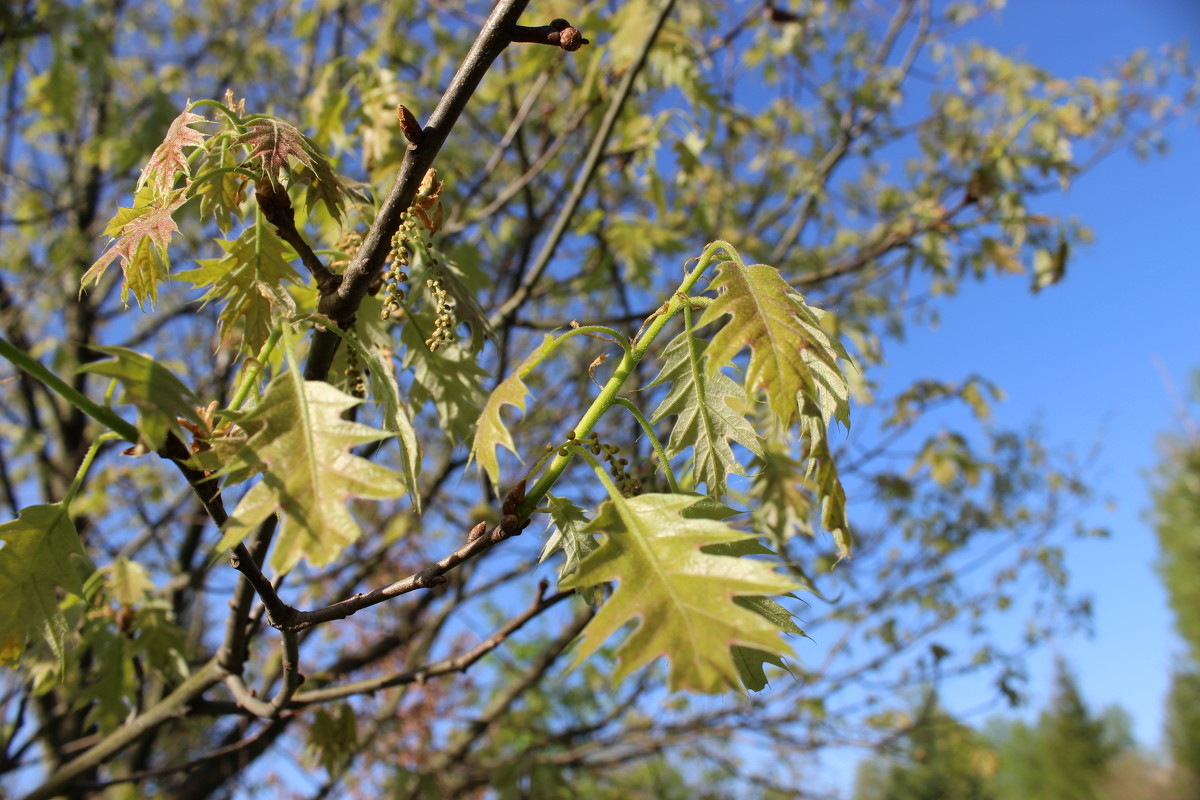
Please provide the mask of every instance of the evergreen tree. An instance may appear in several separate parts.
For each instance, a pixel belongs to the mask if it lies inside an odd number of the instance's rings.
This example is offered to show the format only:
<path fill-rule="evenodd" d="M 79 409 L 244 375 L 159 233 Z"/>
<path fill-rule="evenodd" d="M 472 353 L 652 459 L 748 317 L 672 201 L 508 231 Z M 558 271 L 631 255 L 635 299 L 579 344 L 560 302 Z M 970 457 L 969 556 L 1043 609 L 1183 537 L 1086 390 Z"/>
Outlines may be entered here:
<path fill-rule="evenodd" d="M 977 732 L 955 718 L 942 708 L 936 691 L 930 690 L 926 694 L 914 724 L 903 739 L 898 753 L 891 761 L 869 760 L 860 767 L 855 786 L 854 800 L 991 800 L 995 797 L 991 778 L 996 766 L 996 757 Z"/>
<path fill-rule="evenodd" d="M 1190 437 L 1169 442 L 1159 472 L 1159 482 L 1154 494 L 1155 503 L 1153 516 L 1160 547 L 1158 569 L 1168 593 L 1168 601 L 1174 613 L 1176 628 L 1184 643 L 1186 650 L 1175 671 L 1167 703 L 1167 742 L 1177 769 L 1176 782 L 1177 797 L 1200 798 L 1200 586 L 1195 577 L 1200 569 L 1200 442 L 1194 434 Z"/>
<path fill-rule="evenodd" d="M 1117 756 L 1131 748 L 1132 742 L 1127 714 L 1114 706 L 1094 717 L 1084 702 L 1074 678 L 1060 660 L 1055 679 L 1055 690 L 1049 707 L 1041 712 L 1035 727 L 1021 722 L 993 726 L 991 737 L 1000 755 L 996 781 L 997 800 L 1094 800 L 1102 796 L 1098 788 Z"/>

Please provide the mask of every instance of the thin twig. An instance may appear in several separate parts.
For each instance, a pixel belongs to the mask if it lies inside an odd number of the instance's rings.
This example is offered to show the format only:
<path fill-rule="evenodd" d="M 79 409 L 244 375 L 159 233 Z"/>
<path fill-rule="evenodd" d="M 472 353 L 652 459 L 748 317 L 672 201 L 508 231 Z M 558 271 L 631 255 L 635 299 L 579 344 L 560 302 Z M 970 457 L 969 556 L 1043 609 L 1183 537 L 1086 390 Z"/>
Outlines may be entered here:
<path fill-rule="evenodd" d="M 368 593 L 362 593 L 325 607 L 309 611 L 298 611 L 287 629 L 300 631 L 318 624 L 347 617 L 359 611 L 398 596 L 420 589 L 434 587 L 446 582 L 445 574 L 456 567 L 521 531 L 522 523 L 516 516 L 508 515 L 488 532 L 485 523 L 478 523 L 468 535 L 466 543 L 440 560 L 409 576 L 384 587 Z"/>
<path fill-rule="evenodd" d="M 647 60 L 648 55 L 676 1 L 665 0 L 635 60 L 627 70 L 594 137 L 588 153 L 579 171 L 571 191 L 561 209 L 533 265 L 517 289 L 489 318 L 489 327 L 495 328 L 512 319 L 528 299 L 545 272 L 589 186 L 591 180 L 599 164 L 617 119 L 632 91 L 633 84 Z"/>
<path fill-rule="evenodd" d="M 548 597 L 543 596 L 548 583 L 544 580 L 539 585 L 538 593 L 533 602 L 520 614 L 510 620 L 491 635 L 469 650 L 457 656 L 446 658 L 403 673 L 374 678 L 330 688 L 298 693 L 292 700 L 291 707 L 320 703 L 355 695 L 366 694 L 396 686 L 422 682 L 428 679 L 456 672 L 464 672 L 486 655 L 501 645 L 505 640 L 531 620 L 558 603 L 575 594 L 574 590 L 558 592 Z"/>

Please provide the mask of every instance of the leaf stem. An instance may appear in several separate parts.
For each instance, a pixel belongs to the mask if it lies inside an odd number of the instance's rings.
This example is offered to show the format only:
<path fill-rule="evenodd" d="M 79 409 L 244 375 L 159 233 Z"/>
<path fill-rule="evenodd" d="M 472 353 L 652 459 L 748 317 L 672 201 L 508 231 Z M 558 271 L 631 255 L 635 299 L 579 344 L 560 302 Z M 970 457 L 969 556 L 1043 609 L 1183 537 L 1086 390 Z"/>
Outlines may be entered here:
<path fill-rule="evenodd" d="M 122 418 L 109 408 L 99 405 L 81 393 L 36 359 L 16 347 L 5 338 L 0 337 L 0 355 L 38 380 L 61 396 L 69 403 L 116 433 L 123 439 L 136 444 L 139 439 L 137 428 Z"/>
<path fill-rule="evenodd" d="M 627 398 L 619 397 L 614 402 L 630 411 L 648 437 L 654 450 L 657 454 L 672 493 L 679 493 L 680 490 L 666 454 L 661 442 L 655 433 L 650 423 L 639 408 Z"/>
<path fill-rule="evenodd" d="M 577 436 L 581 438 L 587 435 L 603 415 L 616 401 L 618 393 L 637 365 L 649 350 L 655 339 L 675 315 L 691 303 L 692 299 L 688 294 L 715 259 L 718 251 L 732 252 L 732 246 L 726 242 L 718 240 L 707 245 L 701 255 L 695 268 L 686 276 L 665 305 L 648 320 L 640 337 L 625 353 L 620 363 L 574 428 Z M 547 469 L 528 492 L 517 512 L 521 518 L 528 517 L 559 478 L 573 456 L 569 453 L 565 456 L 556 456 Z"/>
<path fill-rule="evenodd" d="M 191 103 L 190 110 L 205 106 L 215 108 L 223 113 L 229 120 L 233 127 L 240 132 L 244 130 L 245 126 L 245 121 L 237 116 L 232 110 L 222 103 L 218 101 L 210 99 L 205 99 Z"/>
<path fill-rule="evenodd" d="M 257 382 L 281 335 L 282 329 L 278 324 L 272 330 L 266 341 L 255 358 L 255 363 L 248 368 L 229 406 L 232 409 L 239 409 L 245 401 L 250 391 Z"/>
<path fill-rule="evenodd" d="M 62 502 L 63 507 L 69 507 L 82 485 L 83 481 L 102 445 L 106 442 L 116 440 L 121 438 L 119 434 L 109 431 L 97 437 L 90 445 Z"/>

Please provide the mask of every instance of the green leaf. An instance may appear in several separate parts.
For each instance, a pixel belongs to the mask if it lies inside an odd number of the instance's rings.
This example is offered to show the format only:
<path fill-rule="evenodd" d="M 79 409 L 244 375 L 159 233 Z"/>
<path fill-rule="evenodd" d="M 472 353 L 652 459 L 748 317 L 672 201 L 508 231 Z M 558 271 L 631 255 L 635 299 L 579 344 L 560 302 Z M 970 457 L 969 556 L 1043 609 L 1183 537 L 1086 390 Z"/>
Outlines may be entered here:
<path fill-rule="evenodd" d="M 82 597 L 83 587 L 81 575 L 92 570 L 66 505 L 58 504 L 30 506 L 21 510 L 18 518 L 0 526 L 0 596 L 5 600 L 0 605 L 0 664 L 11 666 L 16 664 L 24 650 L 26 637 L 36 632 L 44 637 L 61 662 L 63 658 L 66 623 L 57 595 L 58 588 Z"/>
<path fill-rule="evenodd" d="M 157 283 L 166 281 L 169 275 L 168 245 L 172 234 L 178 230 L 172 215 L 186 200 L 184 190 L 179 190 L 163 195 L 155 195 L 150 187 L 146 187 L 136 194 L 134 207 L 121 208 L 105 229 L 105 234 L 116 238 L 105 253 L 90 266 L 81 279 L 81 290 L 98 283 L 110 264 L 119 258 L 124 277 L 121 294 L 122 302 L 127 302 L 131 290 L 142 308 L 148 298 L 152 304 L 157 298 Z"/>
<path fill-rule="evenodd" d="M 354 708 L 347 703 L 338 703 L 330 709 L 318 709 L 308 730 L 308 740 L 306 750 L 311 754 L 318 765 L 332 774 L 346 763 L 356 752 L 358 743 L 357 718 Z"/>
<path fill-rule="evenodd" d="M 745 370 L 745 386 L 748 394 L 763 391 L 774 414 L 784 423 L 790 423 L 797 413 L 797 396 L 811 397 L 820 409 L 826 425 L 832 417 L 849 426 L 848 385 L 837 363 L 838 358 L 849 359 L 843 346 L 820 328 L 822 312 L 809 306 L 783 279 L 776 268 L 760 264 L 746 266 L 734 252 L 731 260 L 719 262 L 717 276 L 710 285 L 719 295 L 705 310 L 697 326 L 716 322 L 723 316 L 730 317 L 712 337 L 704 356 L 710 374 L 721 370 L 748 346 L 751 351 Z"/>
<path fill-rule="evenodd" d="M 606 535 L 599 549 L 583 561 L 578 572 L 562 584 L 568 587 L 582 587 L 617 580 L 616 589 L 586 628 L 575 664 L 583 661 L 626 624 L 637 618 L 641 621 L 618 648 L 619 665 L 612 679 L 616 682 L 657 657 L 665 656 L 671 661 L 669 684 L 672 691 L 683 689 L 712 693 L 739 685 L 739 673 L 730 649 L 737 645 L 783 656 L 791 651 L 780 638 L 780 628 L 763 616 L 736 603 L 736 597 L 787 593 L 800 586 L 774 570 L 772 562 L 705 553 L 702 548 L 755 538 L 716 519 L 685 519 L 680 513 L 696 502 L 693 496 L 649 494 L 627 499 L 610 499 L 601 506 L 595 519 L 583 530 Z"/>
<path fill-rule="evenodd" d="M 92 349 L 112 357 L 107 360 L 88 363 L 79 368 L 80 372 L 92 373 L 116 379 L 124 388 L 124 400 L 134 405 L 139 412 L 138 430 L 144 444 L 151 450 L 158 450 L 165 444 L 168 433 L 174 432 L 183 442 L 187 440 L 184 432 L 178 421 L 180 417 L 200 423 L 196 408 L 199 402 L 194 393 L 167 368 L 147 355 L 118 346 L 92 346 Z"/>
<path fill-rule="evenodd" d="M 401 337 L 406 346 L 403 365 L 413 370 L 413 383 L 408 397 L 415 411 L 423 408 L 426 403 L 431 403 L 437 412 L 443 432 L 454 442 L 463 442 L 469 438 L 478 419 L 483 395 L 483 380 L 488 376 L 465 347 L 455 344 L 431 352 L 424 343 L 425 333 L 416 325 L 409 324 L 412 317 L 408 317 L 402 329 Z"/>
<path fill-rule="evenodd" d="M 737 408 L 745 406 L 746 398 L 743 389 L 721 371 L 706 372 L 701 360 L 705 344 L 685 329 L 670 342 L 663 353 L 663 367 L 650 386 L 672 383 L 671 390 L 653 413 L 651 424 L 657 424 L 673 414 L 677 417 L 665 449 L 669 458 L 674 458 L 689 447 L 694 449 L 694 471 L 696 483 L 704 482 L 710 494 L 721 497 L 725 494 L 727 473 L 744 475 L 745 471 L 733 454 L 729 441 L 739 444 L 755 455 L 762 456 L 762 450 L 753 427 Z"/>
<path fill-rule="evenodd" d="M 223 135 L 210 142 L 205 164 L 209 172 L 201 172 L 192 183 L 194 193 L 200 198 L 200 217 L 212 216 L 220 232 L 227 233 L 232 227 L 234 218 L 241 218 L 242 188 L 248 181 L 246 176 L 230 171 L 223 171 L 212 175 L 214 170 L 225 170 L 237 166 L 237 158 L 232 150 L 229 136 Z"/>
<path fill-rule="evenodd" d="M 179 273 L 177 278 L 208 289 L 201 298 L 202 304 L 218 299 L 224 303 L 219 320 L 226 342 L 233 337 L 237 321 L 244 320 L 240 346 L 244 352 L 256 353 L 269 336 L 276 318 L 295 315 L 295 303 L 286 288 L 286 283 L 302 284 L 301 277 L 288 261 L 289 250 L 275 232 L 265 225 L 250 225 L 234 240 L 218 241 L 226 255 L 218 259 L 197 260 L 200 268 Z"/>
<path fill-rule="evenodd" d="M 564 560 L 559 572 L 560 582 L 577 571 L 581 562 L 599 547 L 594 534 L 585 530 L 589 522 L 583 510 L 569 499 L 556 497 L 547 493 L 548 512 L 551 519 L 552 533 L 548 538 L 539 556 L 539 563 L 543 562 L 555 552 L 561 549 L 564 555 Z M 588 602 L 592 602 L 594 594 L 591 587 L 581 587 L 580 592 Z"/>
<path fill-rule="evenodd" d="M 340 337 L 357 356 L 368 374 L 371 388 L 370 394 L 377 405 L 383 409 L 383 423 L 386 430 L 394 433 L 401 450 L 402 477 L 417 512 L 421 511 L 418 478 L 421 462 L 421 446 L 408 409 L 402 398 L 392 354 L 392 343 L 387 330 L 380 324 L 378 309 L 382 306 L 377 299 L 368 296 L 360 309 L 353 334 L 347 333 L 326 317 L 320 322 Z"/>
<path fill-rule="evenodd" d="M 526 357 L 512 373 L 497 385 L 485 403 L 477 423 L 469 460 L 477 460 L 480 466 L 486 473 L 494 486 L 499 485 L 499 468 L 496 447 L 503 446 L 515 455 L 518 455 L 510 433 L 501 418 L 501 410 L 504 405 L 511 405 L 523 413 L 526 408 L 526 397 L 533 395 L 523 380 L 543 359 L 556 340 L 551 334 L 546 334 L 536 349 Z"/>
<path fill-rule="evenodd" d="M 226 471 L 262 470 L 264 478 L 244 495 L 227 522 L 218 549 L 228 548 L 239 542 L 272 513 L 283 512 L 283 522 L 271 559 L 271 568 L 280 573 L 288 571 L 302 558 L 318 568 L 332 561 L 361 535 L 360 527 L 346 507 L 348 497 L 383 499 L 401 496 L 405 489 L 398 473 L 349 453 L 351 447 L 385 438 L 392 434 L 342 419 L 342 412 L 362 402 L 320 381 L 306 381 L 291 371 L 272 380 L 260 405 L 239 422 L 253 432 L 231 461 Z"/>
<path fill-rule="evenodd" d="M 802 297 L 787 285 L 775 268 L 764 265 L 747 265 L 729 248 L 731 259 L 718 264 L 718 274 L 710 286 L 719 293 L 698 321 L 700 326 L 730 317 L 714 335 L 705 354 L 709 372 L 718 372 L 749 346 L 751 352 L 744 372 L 747 393 L 762 391 L 774 416 L 782 423 L 789 424 L 798 416 L 801 435 L 809 439 L 805 478 L 811 478 L 820 504 L 821 523 L 834 537 L 841 557 L 849 555 L 849 538 L 844 493 L 828 443 L 827 428 L 833 418 L 849 427 L 848 384 L 837 362 L 848 357 L 842 344 L 822 330 L 819 322 L 824 313 L 807 305 Z"/>

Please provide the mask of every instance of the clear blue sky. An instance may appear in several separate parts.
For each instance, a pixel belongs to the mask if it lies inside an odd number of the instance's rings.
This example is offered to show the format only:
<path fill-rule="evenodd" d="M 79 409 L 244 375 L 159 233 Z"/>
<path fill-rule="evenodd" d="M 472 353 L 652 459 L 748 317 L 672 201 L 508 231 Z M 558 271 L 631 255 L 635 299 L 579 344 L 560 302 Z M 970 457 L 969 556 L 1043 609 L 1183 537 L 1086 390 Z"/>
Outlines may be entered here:
<path fill-rule="evenodd" d="M 1071 662 L 1088 703 L 1095 709 L 1117 702 L 1133 715 L 1136 738 L 1149 747 L 1160 743 L 1163 705 L 1173 653 L 1178 650 L 1164 593 L 1153 568 L 1158 546 L 1145 515 L 1150 503 L 1148 472 L 1156 462 L 1156 440 L 1163 431 L 1177 429 L 1174 406 L 1156 361 L 1182 390 L 1192 369 L 1200 366 L 1200 247 L 1200 130 L 1194 117 L 1169 129 L 1169 156 L 1140 163 L 1129 153 L 1117 153 L 1075 184 L 1066 195 L 1040 200 L 1033 210 L 1076 215 L 1096 232 L 1096 242 L 1075 252 L 1064 283 L 1033 297 L 1025 279 L 991 280 L 943 303 L 940 327 L 913 329 L 906 343 L 889 350 L 889 366 L 879 377 L 892 388 L 920 375 L 956 380 L 978 371 L 999 383 L 1008 399 L 995 409 L 995 425 L 1014 428 L 1038 421 L 1050 442 L 1082 452 L 1100 444 L 1095 488 L 1116 507 L 1088 511 L 1087 522 L 1112 529 L 1112 539 L 1070 544 L 1067 561 L 1074 585 L 1095 597 L 1095 637 L 1074 636 L 1038 654 L 1031 664 L 1030 698 L 1035 709 L 1048 697 L 1055 649 Z M 1119 56 L 1186 38 L 1200 48 L 1200 3 L 1195 0 L 1011 0 L 999 19 L 974 27 L 972 37 L 1066 77 L 1095 73 Z"/>

